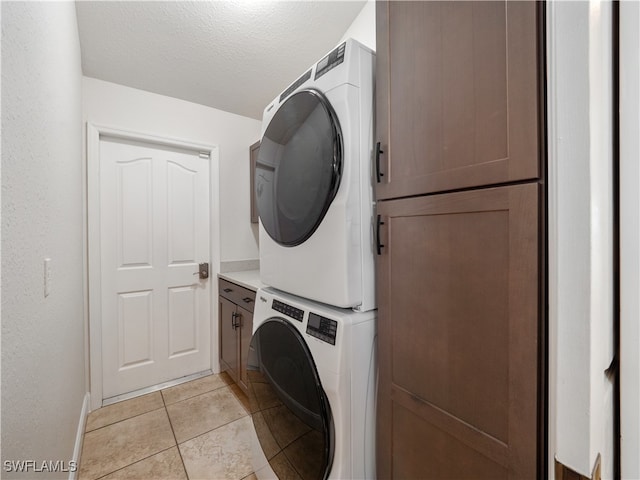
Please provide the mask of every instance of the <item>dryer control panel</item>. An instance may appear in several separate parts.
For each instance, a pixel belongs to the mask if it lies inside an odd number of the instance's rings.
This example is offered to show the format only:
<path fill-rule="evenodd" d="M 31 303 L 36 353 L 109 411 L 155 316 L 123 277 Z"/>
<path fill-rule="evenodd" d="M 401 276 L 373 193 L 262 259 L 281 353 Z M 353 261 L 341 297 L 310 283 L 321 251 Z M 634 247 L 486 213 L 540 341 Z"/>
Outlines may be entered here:
<path fill-rule="evenodd" d="M 342 63 L 343 63 L 345 54 L 346 42 L 344 42 L 328 54 L 317 63 L 315 75 L 314 80 L 316 80 L 329 71 Z"/>
<path fill-rule="evenodd" d="M 306 333 L 328 343 L 335 345 L 337 329 L 337 322 L 333 320 L 323 317 L 313 313 L 309 313 Z"/>

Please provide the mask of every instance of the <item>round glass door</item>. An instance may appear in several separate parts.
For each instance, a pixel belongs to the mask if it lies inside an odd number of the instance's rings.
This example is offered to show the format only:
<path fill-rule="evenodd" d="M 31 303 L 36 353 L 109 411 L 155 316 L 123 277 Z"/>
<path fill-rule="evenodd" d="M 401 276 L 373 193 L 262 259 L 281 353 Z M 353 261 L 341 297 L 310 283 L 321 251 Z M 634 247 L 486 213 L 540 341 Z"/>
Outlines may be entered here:
<path fill-rule="evenodd" d="M 342 135 L 336 115 L 328 101 L 320 92 L 313 90 L 302 90 L 292 95 L 283 103 L 270 122 L 261 141 L 255 172 L 255 185 L 258 213 L 266 232 L 278 243 L 285 246 L 296 246 L 307 240 L 319 226 L 338 190 L 342 168 Z"/>
<path fill-rule="evenodd" d="M 273 317 L 261 325 L 254 334 L 250 345 L 247 369 L 249 398 L 254 426 L 263 451 L 273 470 L 279 478 L 287 478 L 295 471 L 302 480 L 322 480 L 328 477 L 333 460 L 334 434 L 329 403 L 321 384 L 313 359 L 303 337 L 288 321 Z"/>

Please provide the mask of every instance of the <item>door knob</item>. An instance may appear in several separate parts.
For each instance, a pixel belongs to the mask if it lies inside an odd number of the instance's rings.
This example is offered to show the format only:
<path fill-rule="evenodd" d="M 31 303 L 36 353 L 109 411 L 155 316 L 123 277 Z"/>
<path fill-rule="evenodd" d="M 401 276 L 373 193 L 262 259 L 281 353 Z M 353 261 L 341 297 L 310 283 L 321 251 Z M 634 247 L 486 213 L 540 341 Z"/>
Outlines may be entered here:
<path fill-rule="evenodd" d="M 205 279 L 209 278 L 209 264 L 207 263 L 200 263 L 198 272 L 197 272 L 192 275 L 199 275 L 200 280 L 201 279 Z"/>

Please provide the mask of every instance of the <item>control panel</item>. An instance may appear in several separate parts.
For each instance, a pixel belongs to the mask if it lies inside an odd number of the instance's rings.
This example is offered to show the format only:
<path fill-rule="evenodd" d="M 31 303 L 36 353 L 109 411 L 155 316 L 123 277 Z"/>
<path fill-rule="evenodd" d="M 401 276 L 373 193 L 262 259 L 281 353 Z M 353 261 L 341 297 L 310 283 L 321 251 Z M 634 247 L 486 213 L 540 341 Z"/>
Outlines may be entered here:
<path fill-rule="evenodd" d="M 304 311 L 295 307 L 291 306 L 280 301 L 274 299 L 272 305 L 272 309 L 277 311 L 287 316 L 300 322 L 303 322 Z"/>
<path fill-rule="evenodd" d="M 314 81 L 320 77 L 332 69 L 339 65 L 344 61 L 346 43 L 343 43 L 323 58 L 317 63 Z"/>
<path fill-rule="evenodd" d="M 335 346 L 337 330 L 337 322 L 333 320 L 323 317 L 313 313 L 309 313 L 309 316 L 307 326 L 306 333 L 317 338 Z"/>

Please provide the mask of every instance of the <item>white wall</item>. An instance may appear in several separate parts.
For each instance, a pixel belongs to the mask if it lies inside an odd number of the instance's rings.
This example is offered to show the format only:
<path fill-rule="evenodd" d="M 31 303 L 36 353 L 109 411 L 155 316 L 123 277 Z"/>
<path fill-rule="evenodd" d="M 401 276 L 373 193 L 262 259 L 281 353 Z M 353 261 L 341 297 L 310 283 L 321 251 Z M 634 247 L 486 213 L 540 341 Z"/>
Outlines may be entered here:
<path fill-rule="evenodd" d="M 354 20 L 343 36 L 339 43 L 350 37 L 362 43 L 376 52 L 376 34 L 375 11 L 375 0 L 368 0 L 357 17 Z"/>
<path fill-rule="evenodd" d="M 640 479 L 640 393 L 640 212 L 640 11 L 640 3 L 632 1 L 622 1 L 620 5 L 620 112 L 621 226 L 621 390 L 621 472 L 624 479 Z"/>
<path fill-rule="evenodd" d="M 550 379 L 550 446 L 556 459 L 580 474 L 590 477 L 598 454 L 602 456 L 602 477 L 613 478 L 613 384 L 604 373 L 613 359 L 613 307 L 612 224 L 613 181 L 612 177 L 611 6 L 609 2 L 592 1 L 588 2 L 551 2 L 548 7 L 549 59 L 548 99 L 549 103 L 549 237 Z"/>
<path fill-rule="evenodd" d="M 2 308 L 2 443 L 3 479 L 18 476 L 4 471 L 4 460 L 68 461 L 72 459 L 76 433 L 86 392 L 84 347 L 83 296 L 81 137 L 81 81 L 80 52 L 74 3 L 2 2 Z M 43 260 L 46 256 L 52 259 L 52 285 L 50 295 L 45 298 L 43 288 Z M 46 478 L 65 478 L 69 473 L 47 473 Z M 43 476 L 32 472 L 20 478 Z"/>
<path fill-rule="evenodd" d="M 261 122 L 256 120 L 193 103 L 91 78 L 83 77 L 83 119 L 92 123 L 161 136 L 168 136 L 198 143 L 217 145 L 219 149 L 220 203 L 221 261 L 233 261 L 259 258 L 257 227 L 250 222 L 249 146 L 259 139 Z"/>

